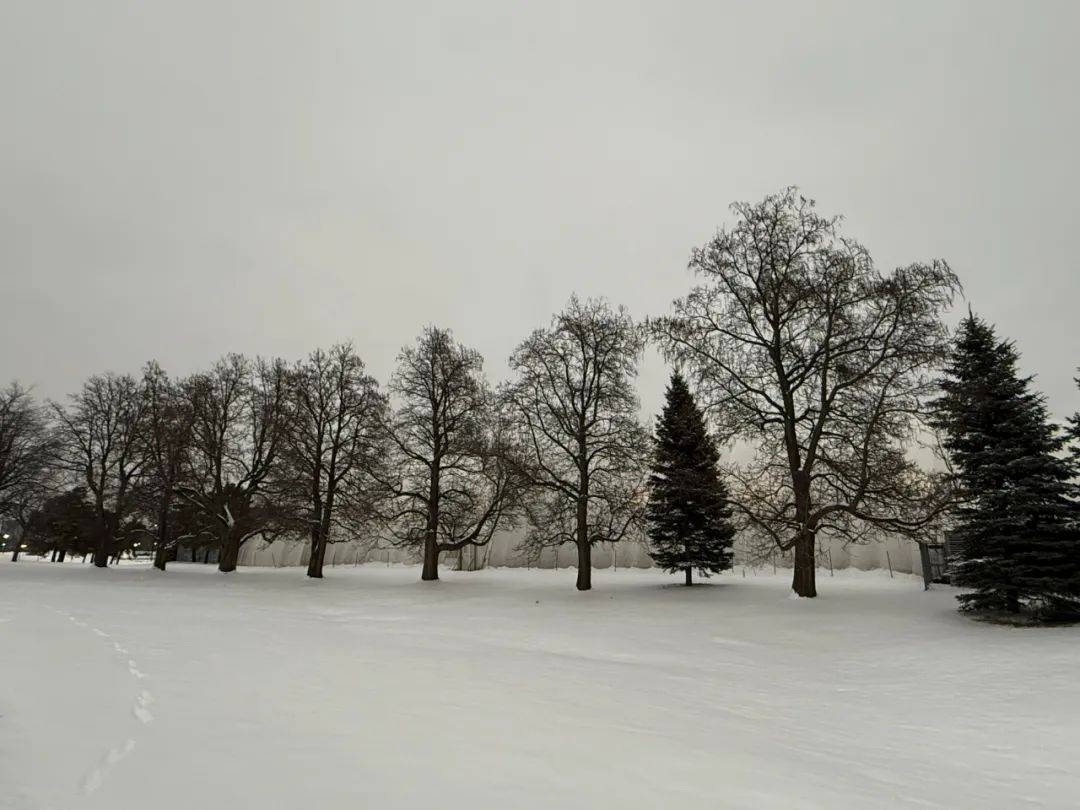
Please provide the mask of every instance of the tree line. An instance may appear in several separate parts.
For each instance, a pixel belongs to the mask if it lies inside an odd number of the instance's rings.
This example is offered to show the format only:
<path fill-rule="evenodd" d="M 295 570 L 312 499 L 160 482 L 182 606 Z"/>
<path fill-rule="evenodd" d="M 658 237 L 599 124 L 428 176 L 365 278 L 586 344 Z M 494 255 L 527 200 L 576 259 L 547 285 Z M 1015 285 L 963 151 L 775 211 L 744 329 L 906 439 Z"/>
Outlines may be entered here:
<path fill-rule="evenodd" d="M 1016 372 L 1017 353 L 972 314 L 954 335 L 943 321 L 962 285 L 946 261 L 915 262 L 882 273 L 868 251 L 792 187 L 757 202 L 732 205 L 735 221 L 690 255 L 695 284 L 661 316 L 635 323 L 622 306 L 574 297 L 548 324 L 527 336 L 510 355 L 511 379 L 495 387 L 484 376 L 482 356 L 443 327 L 429 326 L 398 355 L 396 369 L 384 389 L 349 342 L 313 352 L 298 363 L 228 354 L 207 370 L 176 380 L 151 361 L 139 376 L 109 373 L 91 376 L 65 403 L 35 403 L 27 389 L 12 383 L 0 398 L 0 513 L 20 524 L 24 538 L 49 537 L 70 551 L 89 551 L 98 567 L 143 537 L 163 570 L 178 542 L 217 548 L 221 571 L 233 571 L 244 542 L 285 536 L 310 538 L 309 576 L 320 577 L 328 543 L 342 537 L 381 536 L 419 553 L 424 581 L 437 579 L 441 554 L 489 544 L 497 533 L 524 526 L 528 551 L 572 543 L 577 549 L 577 588 L 589 589 L 592 547 L 647 533 L 655 560 L 668 570 L 709 574 L 730 567 L 732 538 L 737 530 L 751 553 L 792 553 L 794 592 L 815 597 L 818 535 L 861 543 L 884 532 L 922 539 L 948 526 L 966 541 L 962 583 L 993 596 L 964 601 L 976 609 L 1073 604 L 1080 594 L 1075 451 L 1065 452 L 1070 433 L 1049 422 L 1044 402 Z M 641 422 L 635 382 L 643 347 L 651 341 L 676 369 L 654 432 Z M 944 471 L 920 466 L 911 451 L 930 437 L 946 462 Z M 749 461 L 721 464 L 718 448 L 739 441 L 751 450 Z M 1080 437 L 1080 416 L 1068 430 Z"/>
<path fill-rule="evenodd" d="M 485 377 L 480 353 L 456 340 L 450 330 L 431 325 L 399 353 L 396 369 L 384 391 L 350 343 L 316 350 L 298 363 L 228 354 L 207 370 L 174 380 L 154 361 L 139 376 L 111 373 L 93 375 L 65 402 L 35 403 L 27 389 L 13 383 L 3 394 L 1 431 L 15 442 L 1 463 L 3 512 L 22 526 L 22 540 L 60 543 L 61 552 L 89 552 L 99 568 L 138 541 L 155 548 L 155 567 L 165 570 L 171 551 L 184 542 L 218 549 L 220 571 L 234 571 L 242 545 L 253 538 L 306 537 L 310 540 L 309 576 L 321 578 L 327 545 L 335 539 L 377 533 L 422 554 L 422 579 L 437 579 L 441 554 L 490 543 L 495 534 L 529 522 L 528 544 L 535 549 L 570 542 L 578 545 L 579 588 L 590 588 L 590 551 L 597 543 L 616 542 L 640 524 L 650 437 L 637 420 L 636 376 L 644 332 L 624 311 L 601 300 L 581 301 L 574 297 L 546 328 L 537 329 L 516 349 L 511 362 L 518 378 L 495 389 Z"/>

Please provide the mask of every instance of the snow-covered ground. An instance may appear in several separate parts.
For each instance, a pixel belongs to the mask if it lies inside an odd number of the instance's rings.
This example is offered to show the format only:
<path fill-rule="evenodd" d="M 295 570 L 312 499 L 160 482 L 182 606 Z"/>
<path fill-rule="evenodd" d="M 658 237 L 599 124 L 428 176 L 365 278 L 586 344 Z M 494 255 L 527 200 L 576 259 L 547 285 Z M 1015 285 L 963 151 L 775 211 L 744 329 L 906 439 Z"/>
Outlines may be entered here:
<path fill-rule="evenodd" d="M 206 565 L 173 565 L 165 575 L 137 564 L 101 571 L 84 565 L 0 562 L 0 805 L 21 808 L 421 808 L 877 808 L 1063 808 L 1080 806 L 1080 628 L 1020 629 L 977 623 L 958 615 L 949 588 L 923 593 L 919 580 L 876 572 L 821 572 L 819 600 L 790 599 L 786 576 L 730 574 L 689 590 L 656 570 L 596 571 L 592 593 L 574 591 L 574 571 L 496 570 L 445 574 L 438 585 L 420 584 L 415 567 L 329 568 L 324 582 L 309 581 L 299 569 L 243 570 L 225 577 Z"/>

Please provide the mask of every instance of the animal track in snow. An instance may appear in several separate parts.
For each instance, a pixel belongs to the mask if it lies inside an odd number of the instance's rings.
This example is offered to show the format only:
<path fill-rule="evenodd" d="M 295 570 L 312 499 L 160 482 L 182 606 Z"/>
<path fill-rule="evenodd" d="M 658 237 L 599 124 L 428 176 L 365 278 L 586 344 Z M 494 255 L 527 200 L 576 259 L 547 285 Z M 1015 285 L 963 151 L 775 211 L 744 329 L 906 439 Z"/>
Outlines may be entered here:
<path fill-rule="evenodd" d="M 153 703 L 153 695 L 144 689 L 139 695 L 133 709 L 133 713 L 144 725 L 153 722 L 154 717 L 147 707 Z"/>
<path fill-rule="evenodd" d="M 135 748 L 135 740 L 129 737 L 122 746 L 109 749 L 98 766 L 92 769 L 84 779 L 83 784 L 83 791 L 87 796 L 99 789 L 104 779 L 105 774 L 109 769 L 127 756 Z"/>
<path fill-rule="evenodd" d="M 89 771 L 82 783 L 83 794 L 92 794 L 100 788 L 108 771 L 131 753 L 135 746 L 135 739 L 129 737 L 121 746 L 110 748 L 104 755 L 98 764 Z M 58 610 L 51 608 L 58 616 L 66 618 L 78 627 L 90 630 L 98 637 L 111 643 L 112 650 L 122 662 L 126 662 L 129 674 L 139 682 L 148 676 L 139 669 L 137 661 L 129 656 L 128 650 L 105 631 L 92 626 L 73 615 L 68 615 Z M 144 725 L 152 723 L 155 718 L 149 707 L 155 702 L 151 692 L 145 689 L 139 689 L 132 707 L 132 715 Z"/>

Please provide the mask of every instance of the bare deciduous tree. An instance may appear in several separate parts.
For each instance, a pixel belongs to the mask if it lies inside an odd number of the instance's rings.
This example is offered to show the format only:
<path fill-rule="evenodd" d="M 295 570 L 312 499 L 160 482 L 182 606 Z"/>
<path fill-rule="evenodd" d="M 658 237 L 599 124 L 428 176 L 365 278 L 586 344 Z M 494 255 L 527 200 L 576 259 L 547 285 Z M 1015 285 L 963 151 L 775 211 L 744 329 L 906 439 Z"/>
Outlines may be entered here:
<path fill-rule="evenodd" d="M 280 530 L 281 504 L 274 496 L 273 475 L 288 425 L 287 368 L 282 361 L 251 360 L 241 355 L 231 354 L 219 361 L 210 372 L 195 375 L 185 383 L 185 395 L 192 410 L 193 427 L 187 472 L 175 491 L 207 522 L 201 531 L 213 531 L 220 546 L 219 571 L 235 571 L 241 546 L 251 537 Z"/>
<path fill-rule="evenodd" d="M 194 414 L 191 401 L 184 395 L 183 385 L 172 381 L 158 363 L 151 361 L 144 370 L 143 385 L 146 392 L 147 404 L 144 449 L 147 459 L 147 487 L 150 503 L 149 510 L 157 520 L 151 531 L 155 544 L 154 567 L 165 570 L 170 550 L 175 543 L 175 533 L 172 518 L 175 491 L 186 468 L 192 437 Z"/>
<path fill-rule="evenodd" d="M 732 207 L 740 219 L 732 230 L 722 230 L 704 247 L 694 251 L 689 265 L 704 281 L 674 305 L 674 314 L 652 322 L 653 332 L 669 358 L 689 372 L 723 440 L 743 438 L 757 445 L 754 461 L 735 470 L 735 502 L 750 528 L 770 538 L 780 550 L 794 549 L 793 591 L 801 596 L 815 596 L 815 538 L 821 530 L 855 541 L 874 531 L 917 532 L 936 517 L 943 502 L 934 481 L 907 457 L 906 445 L 915 438 L 935 381 L 931 372 L 948 353 L 948 333 L 940 318 L 960 286 L 946 262 L 915 263 L 881 275 L 864 246 L 838 233 L 838 219 L 818 216 L 813 203 L 789 188 L 756 204 L 740 203 Z"/>
<path fill-rule="evenodd" d="M 536 330 L 514 351 L 509 364 L 519 377 L 504 392 L 527 449 L 529 482 L 538 498 L 529 500 L 528 515 L 531 528 L 528 543 L 534 547 L 574 542 L 578 555 L 577 588 L 584 591 L 591 587 L 591 548 L 597 542 L 619 542 L 640 522 L 644 506 L 643 487 L 650 437 L 637 418 L 638 400 L 633 386 L 644 337 L 623 309 L 613 309 L 604 301 L 581 302 L 574 296 L 565 310 L 554 318 L 550 327 Z"/>
<path fill-rule="evenodd" d="M 499 420 L 493 394 L 483 375 L 483 362 L 479 353 L 456 342 L 449 330 L 427 327 L 413 346 L 403 349 L 389 390 L 401 401 L 388 432 L 395 451 L 398 476 L 387 484 L 396 502 L 395 533 L 402 543 L 423 548 L 423 581 L 437 580 L 440 553 L 488 544 L 499 529 L 512 527 L 517 510 L 521 479 L 506 425 Z"/>
<path fill-rule="evenodd" d="M 304 503 L 311 540 L 308 576 L 321 579 L 326 550 L 334 529 L 354 533 L 364 531 L 374 524 L 379 515 L 377 500 L 381 488 L 376 483 L 379 467 L 384 463 L 387 449 L 384 427 L 388 408 L 386 397 L 379 392 L 376 380 L 365 372 L 364 364 L 350 343 L 335 345 L 329 351 L 317 350 L 292 370 L 290 383 L 294 417 L 284 448 L 286 475 L 299 494 L 297 501 Z"/>
<path fill-rule="evenodd" d="M 49 477 L 48 463 L 53 451 L 52 440 L 45 412 L 35 403 L 29 390 L 14 381 L 7 388 L 0 390 L 0 517 L 14 519 L 25 532 L 31 512 L 42 503 L 47 494 Z M 17 562 L 19 550 L 17 543 L 12 551 L 12 560 Z"/>
<path fill-rule="evenodd" d="M 67 408 L 55 402 L 50 403 L 59 431 L 55 461 L 57 467 L 71 476 L 75 485 L 85 484 L 95 515 L 94 565 L 100 568 L 106 567 L 115 547 L 118 534 L 132 504 L 134 484 L 145 468 L 146 460 L 142 445 L 147 408 L 147 398 L 143 386 L 133 376 L 107 373 L 90 377 L 79 392 L 71 396 Z"/>

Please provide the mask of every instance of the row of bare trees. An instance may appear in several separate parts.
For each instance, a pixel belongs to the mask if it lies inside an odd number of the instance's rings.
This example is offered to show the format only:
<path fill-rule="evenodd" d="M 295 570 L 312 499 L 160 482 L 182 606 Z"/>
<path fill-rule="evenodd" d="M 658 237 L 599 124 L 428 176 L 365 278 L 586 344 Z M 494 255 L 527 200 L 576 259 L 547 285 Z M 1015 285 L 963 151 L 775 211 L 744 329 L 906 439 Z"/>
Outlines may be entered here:
<path fill-rule="evenodd" d="M 526 523 L 529 550 L 574 543 L 578 554 L 578 588 L 590 588 L 590 551 L 597 542 L 616 542 L 637 530 L 650 437 L 639 421 L 634 383 L 643 346 L 651 339 L 692 384 L 721 443 L 744 442 L 754 451 L 750 462 L 730 466 L 732 496 L 744 535 L 794 555 L 793 589 L 801 596 L 816 596 L 815 551 L 819 532 L 858 542 L 879 532 L 924 533 L 951 504 L 941 478 L 919 468 L 908 451 L 923 434 L 937 372 L 949 349 L 949 332 L 941 320 L 961 286 L 945 262 L 914 263 L 884 274 L 867 251 L 793 188 L 733 208 L 737 221 L 691 255 L 698 284 L 663 317 L 640 324 L 602 300 L 572 301 L 549 325 L 530 334 L 511 354 L 512 380 L 495 389 L 485 380 L 482 357 L 441 328 L 429 327 L 399 355 L 397 368 L 384 394 L 349 344 L 318 351 L 296 365 L 229 355 L 209 370 L 175 382 L 153 363 L 141 378 L 109 374 L 92 377 L 68 404 L 40 408 L 16 385 L 6 391 L 0 421 L 0 511 L 23 518 L 51 474 L 84 488 L 95 515 L 95 562 L 105 565 L 118 536 L 138 513 L 156 542 L 159 568 L 180 538 L 195 537 L 220 549 L 220 570 L 235 569 L 241 546 L 252 537 L 305 536 L 311 539 L 310 576 L 320 576 L 327 544 L 340 536 L 382 536 L 422 553 L 424 579 L 437 579 L 440 554 L 488 544 L 498 532 Z"/>
<path fill-rule="evenodd" d="M 440 553 L 489 544 L 496 532 L 527 523 L 526 552 L 571 542 L 578 551 L 577 588 L 591 588 L 591 549 L 599 543 L 616 543 L 640 524 L 644 502 L 643 485 L 649 450 L 649 435 L 637 420 L 638 402 L 633 384 L 645 336 L 624 311 L 602 301 L 573 299 L 548 327 L 536 330 L 516 349 L 509 361 L 516 378 L 493 391 L 484 378 L 480 354 L 455 342 L 447 330 L 427 328 L 415 345 L 403 351 L 389 389 L 400 404 L 388 431 L 398 476 L 384 480 L 396 503 L 393 524 L 398 541 L 423 547 L 423 580 L 437 579 Z"/>
<path fill-rule="evenodd" d="M 155 547 L 155 565 L 164 570 L 173 550 L 183 542 L 218 549 L 220 571 L 234 571 L 244 542 L 289 537 L 310 539 L 309 576 L 320 578 L 328 544 L 337 539 L 374 536 L 422 554 L 422 579 L 437 580 L 440 554 L 489 544 L 497 533 L 530 523 L 526 542 L 532 549 L 572 542 L 578 547 L 580 589 L 590 588 L 590 547 L 623 538 L 639 519 L 649 435 L 638 422 L 634 380 L 644 335 L 625 312 L 600 301 L 573 300 L 549 327 L 532 333 L 511 358 L 519 379 L 496 389 L 485 378 L 481 354 L 457 341 L 449 330 L 430 326 L 402 352 L 385 394 L 349 343 L 314 352 L 297 364 L 227 354 L 210 369 L 176 381 L 152 361 L 140 377 L 110 373 L 92 376 L 67 402 L 36 406 L 25 389 L 14 385 L 6 395 L 0 436 L 16 436 L 3 458 L 0 507 L 32 528 L 34 509 L 48 493 L 76 489 L 84 494 L 94 564 L 102 568 L 136 537 Z"/>

